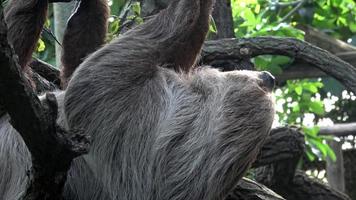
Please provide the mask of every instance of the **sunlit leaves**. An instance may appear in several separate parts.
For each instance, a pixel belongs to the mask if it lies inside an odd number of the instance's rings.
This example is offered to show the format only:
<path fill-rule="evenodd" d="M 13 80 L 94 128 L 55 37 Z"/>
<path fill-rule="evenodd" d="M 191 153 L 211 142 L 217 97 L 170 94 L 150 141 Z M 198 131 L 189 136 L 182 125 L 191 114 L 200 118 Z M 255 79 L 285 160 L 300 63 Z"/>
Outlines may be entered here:
<path fill-rule="evenodd" d="M 44 51 L 46 46 L 45 45 L 44 41 L 42 39 L 38 39 L 40 40 L 38 41 L 36 51 L 39 52 L 43 52 Z"/>
<path fill-rule="evenodd" d="M 123 0 L 118 0 L 120 1 L 113 0 L 112 3 L 111 9 L 112 15 L 109 20 L 109 31 L 107 39 L 107 41 L 111 41 L 113 38 L 117 37 L 124 28 L 129 29 L 130 27 L 131 26 L 135 24 L 139 24 L 143 23 L 143 19 L 141 17 L 141 6 L 139 2 Z"/>
<path fill-rule="evenodd" d="M 290 37 L 304 39 L 304 33 L 297 28 L 299 24 L 312 26 L 323 32 L 344 40 L 350 42 L 356 42 L 356 8 L 354 0 L 320 0 L 316 1 L 292 0 L 232 0 L 235 36 L 238 37 L 273 36 Z M 280 90 L 277 96 L 277 112 L 280 124 L 293 124 L 302 127 L 306 127 L 304 123 L 306 116 L 315 116 L 308 121 L 315 124 L 326 115 L 324 102 L 319 93 L 323 86 L 322 82 L 313 80 L 296 80 L 287 82 Z M 311 130 L 305 130 L 307 146 L 307 155 L 310 159 L 330 157 L 334 160 L 335 156 L 325 141 L 326 137 L 317 135 L 318 131 L 316 128 Z M 294 61 L 290 58 L 281 56 L 272 56 L 268 55 L 254 58 L 253 62 L 259 70 L 266 70 L 276 75 L 280 74 Z M 302 3 L 299 9 L 295 10 L 293 9 Z"/>
<path fill-rule="evenodd" d="M 327 143 L 326 141 L 334 140 L 332 136 L 320 136 L 318 135 L 320 128 L 316 126 L 312 127 L 304 127 L 303 130 L 307 143 L 308 145 L 309 143 L 309 148 L 307 148 L 307 150 L 306 154 L 309 159 L 313 161 L 316 157 L 316 156 L 320 158 L 326 159 L 328 156 L 331 160 L 336 161 L 336 156 L 334 152 Z"/>

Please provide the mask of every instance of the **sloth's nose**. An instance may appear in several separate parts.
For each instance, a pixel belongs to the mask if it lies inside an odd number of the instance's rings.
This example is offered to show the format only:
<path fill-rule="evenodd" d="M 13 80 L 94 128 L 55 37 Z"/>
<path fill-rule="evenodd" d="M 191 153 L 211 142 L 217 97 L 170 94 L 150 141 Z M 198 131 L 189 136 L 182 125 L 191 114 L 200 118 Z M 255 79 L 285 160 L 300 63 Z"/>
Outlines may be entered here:
<path fill-rule="evenodd" d="M 271 92 L 273 89 L 275 85 L 275 77 L 270 73 L 266 71 L 263 71 L 259 76 L 259 77 L 262 81 L 263 87 L 264 87 L 269 91 L 267 92 Z"/>

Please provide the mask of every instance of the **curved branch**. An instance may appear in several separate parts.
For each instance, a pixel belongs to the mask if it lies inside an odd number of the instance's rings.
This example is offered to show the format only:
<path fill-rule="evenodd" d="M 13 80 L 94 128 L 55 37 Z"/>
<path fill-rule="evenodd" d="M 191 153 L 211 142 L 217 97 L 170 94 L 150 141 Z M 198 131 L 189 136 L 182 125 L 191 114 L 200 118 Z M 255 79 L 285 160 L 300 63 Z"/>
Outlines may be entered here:
<path fill-rule="evenodd" d="M 41 60 L 34 58 L 30 64 L 30 66 L 33 70 L 35 72 L 44 78 L 48 81 L 54 84 L 59 88 L 60 86 L 60 70 L 51 65 Z"/>
<path fill-rule="evenodd" d="M 306 1 L 307 0 L 301 0 L 291 11 L 280 20 L 279 19 L 279 23 L 281 23 L 285 21 L 294 14 L 303 6 Z"/>
<path fill-rule="evenodd" d="M 231 59 L 240 59 L 248 57 L 250 58 L 262 55 L 285 55 L 310 64 L 323 71 L 341 82 L 342 84 L 356 94 L 356 68 L 349 64 L 341 60 L 341 59 L 325 50 L 319 48 L 306 42 L 292 38 L 268 37 L 255 37 L 257 38 L 233 39 L 227 39 L 205 42 L 202 53 L 204 63 L 208 63 L 214 60 Z"/>
<path fill-rule="evenodd" d="M 239 182 L 237 186 L 228 196 L 225 200 L 251 200 L 249 199 L 258 200 L 284 200 L 284 198 L 274 192 L 265 186 L 261 184 L 246 178 L 242 178 Z"/>

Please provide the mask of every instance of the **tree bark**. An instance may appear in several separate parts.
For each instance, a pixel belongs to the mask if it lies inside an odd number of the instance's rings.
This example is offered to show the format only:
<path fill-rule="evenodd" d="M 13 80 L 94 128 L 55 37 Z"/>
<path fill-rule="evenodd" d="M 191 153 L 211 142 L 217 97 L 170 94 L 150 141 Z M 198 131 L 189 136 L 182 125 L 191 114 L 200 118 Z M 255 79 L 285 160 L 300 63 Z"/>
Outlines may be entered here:
<path fill-rule="evenodd" d="M 304 142 L 303 137 L 296 129 L 280 128 L 272 130 L 271 135 L 264 146 L 254 165 L 256 167 L 255 174 L 256 181 L 265 185 L 286 199 L 291 200 L 349 200 L 349 197 L 314 179 L 308 177 L 304 172 L 296 171 L 297 165 L 299 161 L 304 153 Z"/>
<path fill-rule="evenodd" d="M 279 184 L 278 182 L 272 181 L 270 177 L 274 177 L 275 176 L 282 172 L 278 170 L 272 171 L 273 170 L 268 170 L 263 172 L 263 174 L 259 174 L 256 180 L 261 183 L 265 185 L 284 197 L 289 200 L 352 200 L 348 196 L 335 190 L 328 186 L 313 178 L 309 178 L 305 173 L 301 171 L 297 171 L 295 177 L 289 183 L 285 184 Z"/>
<path fill-rule="evenodd" d="M 243 178 L 238 184 L 236 188 L 231 192 L 225 200 L 284 200 L 284 198 L 274 192 L 265 186 L 249 179 L 245 178 Z"/>
<path fill-rule="evenodd" d="M 233 38 L 234 38 L 234 34 L 233 21 L 231 4 L 231 0 L 216 0 L 215 7 L 214 5 L 213 17 L 215 24 L 217 28 L 217 33 L 213 35 L 212 39 Z"/>
<path fill-rule="evenodd" d="M 283 55 L 291 57 L 297 60 L 303 61 L 318 68 L 339 81 L 347 88 L 356 94 L 356 68 L 328 52 L 303 41 L 292 38 L 264 37 L 255 37 L 257 38 L 235 39 L 227 39 L 215 41 L 206 41 L 202 51 L 203 59 L 203 63 L 208 63 L 217 60 L 252 58 L 261 55 Z"/>
<path fill-rule="evenodd" d="M 58 69 L 47 63 L 38 59 L 33 59 L 31 63 L 30 62 L 30 66 L 34 72 L 43 77 L 48 81 L 54 84 L 58 88 L 60 88 L 60 72 Z"/>
<path fill-rule="evenodd" d="M 326 50 L 334 54 L 342 53 L 347 52 L 356 52 L 356 47 L 353 46 L 347 43 L 340 40 L 334 38 L 310 26 L 300 25 L 299 24 L 297 28 L 298 28 L 304 31 L 305 33 L 305 41 L 309 42 L 318 47 Z"/>

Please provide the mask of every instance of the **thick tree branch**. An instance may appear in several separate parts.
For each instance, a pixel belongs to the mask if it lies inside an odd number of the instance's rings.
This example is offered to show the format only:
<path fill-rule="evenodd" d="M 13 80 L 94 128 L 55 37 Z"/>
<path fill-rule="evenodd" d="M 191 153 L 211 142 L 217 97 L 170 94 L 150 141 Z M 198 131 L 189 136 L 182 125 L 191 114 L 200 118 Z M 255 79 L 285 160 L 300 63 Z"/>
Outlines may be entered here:
<path fill-rule="evenodd" d="M 289 200 L 349 200 L 349 197 L 314 179 L 308 178 L 304 172 L 296 171 L 298 163 L 304 153 L 305 144 L 302 136 L 296 129 L 284 128 L 276 128 L 278 129 L 273 129 L 270 136 L 263 147 L 261 152 L 254 166 L 258 167 L 255 171 L 255 177 L 258 182 L 265 185 L 284 197 Z"/>
<path fill-rule="evenodd" d="M 46 79 L 47 80 L 54 84 L 59 88 L 60 86 L 60 80 L 59 76 L 60 76 L 60 70 L 47 63 L 38 59 L 36 59 L 34 58 L 30 64 L 30 66 L 33 70 L 35 72 Z"/>
<path fill-rule="evenodd" d="M 336 54 L 347 52 L 356 52 L 356 47 L 353 46 L 347 43 L 330 36 L 310 26 L 300 25 L 298 25 L 297 28 L 303 30 L 305 33 L 305 41 L 306 41 L 312 44 L 328 51 L 331 53 Z"/>
<path fill-rule="evenodd" d="M 278 128 L 272 129 L 270 136 L 268 137 L 259 154 L 255 162 L 251 167 L 255 168 L 275 163 L 289 161 L 285 164 L 291 164 L 291 160 L 298 162 L 300 157 L 304 154 L 305 149 L 305 145 L 304 136 L 298 130 L 294 128 L 284 127 L 280 127 Z M 289 177 L 294 175 L 295 165 L 289 168 L 284 170 L 285 176 L 283 176 L 285 180 Z"/>
<path fill-rule="evenodd" d="M 270 55 L 285 55 L 294 58 L 299 61 L 303 61 L 316 67 L 324 72 L 340 81 L 346 87 L 355 93 L 356 93 L 356 68 L 337 57 L 326 51 L 303 41 L 292 38 L 264 37 L 255 37 L 257 38 L 237 39 L 227 39 L 215 41 L 206 41 L 202 52 L 203 56 L 203 62 L 208 63 L 215 60 L 232 59 L 242 59 L 247 57 L 251 58 L 256 56 L 269 54 Z"/>
<path fill-rule="evenodd" d="M 244 178 L 239 181 L 239 182 L 237 186 L 229 195 L 225 200 L 277 200 L 284 200 L 284 198 L 274 192 L 265 186 L 249 179 L 245 178 Z"/>
<path fill-rule="evenodd" d="M 14 51 L 7 41 L 7 29 L 0 0 L 0 96 L 0 100 L 4 108 L 11 118 L 11 123 L 15 129 L 19 132 L 31 153 L 32 163 L 32 167 L 29 173 L 30 180 L 26 191 L 23 198 L 32 200 L 39 199 L 60 199 L 69 168 L 73 159 L 78 156 L 87 152 L 89 144 L 88 139 L 85 135 L 78 133 L 69 134 L 56 125 L 58 105 L 54 94 L 47 94 L 46 100 L 42 104 L 28 82 L 21 72 L 17 57 L 14 53 Z"/>

